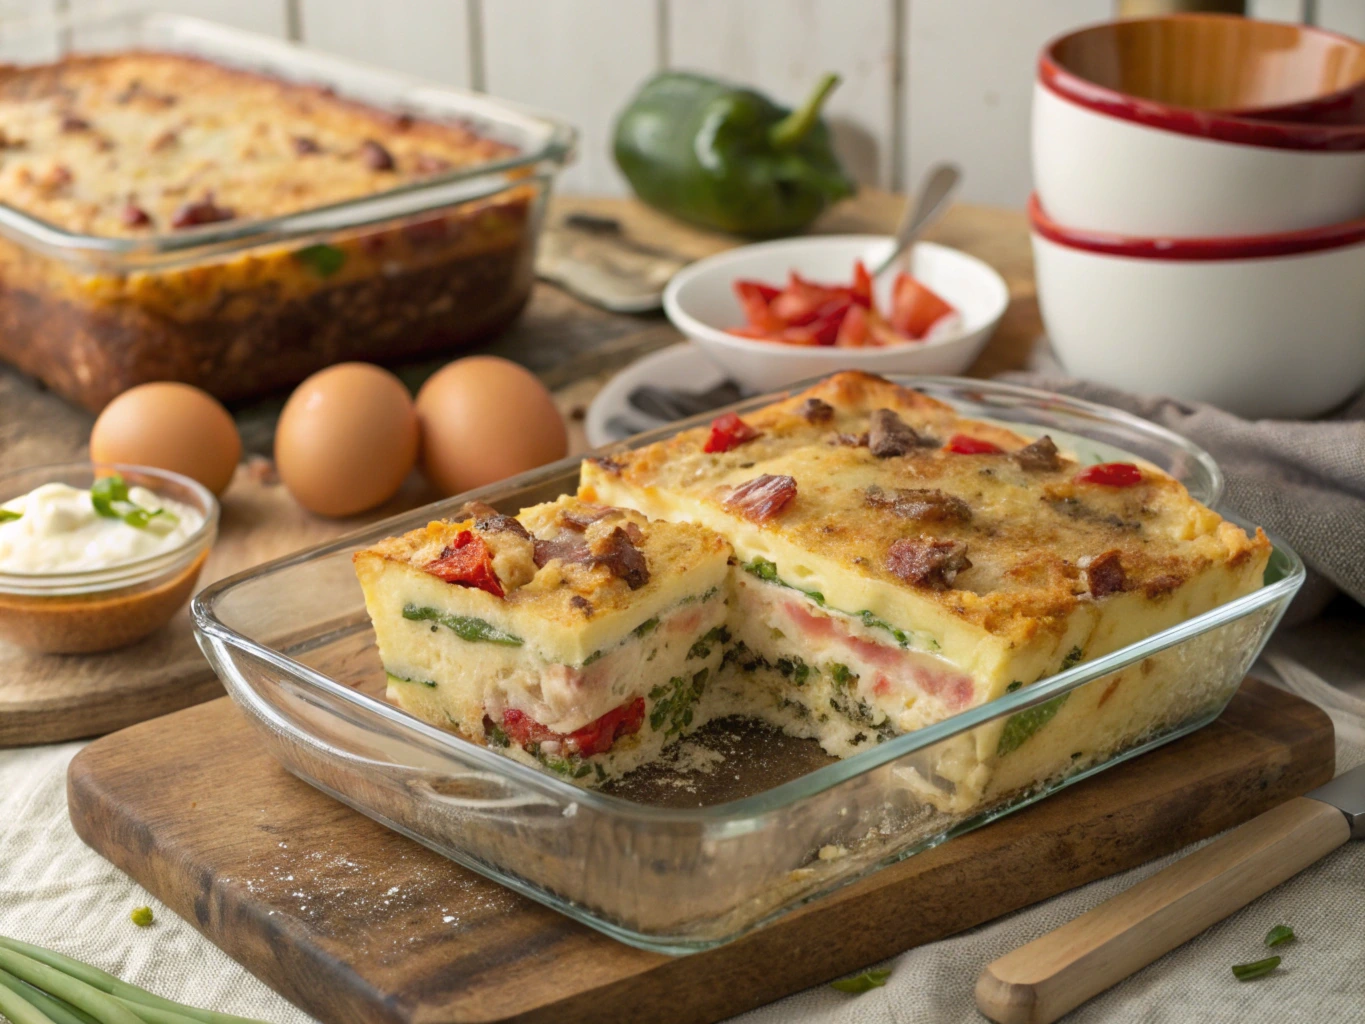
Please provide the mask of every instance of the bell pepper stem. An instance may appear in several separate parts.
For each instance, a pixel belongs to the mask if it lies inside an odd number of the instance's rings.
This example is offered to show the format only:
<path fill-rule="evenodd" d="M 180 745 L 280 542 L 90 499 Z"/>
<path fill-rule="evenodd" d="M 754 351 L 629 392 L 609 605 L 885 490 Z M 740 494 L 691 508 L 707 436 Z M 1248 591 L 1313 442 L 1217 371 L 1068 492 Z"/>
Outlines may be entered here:
<path fill-rule="evenodd" d="M 819 80 L 814 90 L 805 102 L 769 129 L 769 140 L 772 146 L 779 149 L 787 148 L 798 144 L 809 132 L 819 119 L 821 107 L 828 96 L 840 82 L 840 77 L 833 73 L 828 73 Z"/>

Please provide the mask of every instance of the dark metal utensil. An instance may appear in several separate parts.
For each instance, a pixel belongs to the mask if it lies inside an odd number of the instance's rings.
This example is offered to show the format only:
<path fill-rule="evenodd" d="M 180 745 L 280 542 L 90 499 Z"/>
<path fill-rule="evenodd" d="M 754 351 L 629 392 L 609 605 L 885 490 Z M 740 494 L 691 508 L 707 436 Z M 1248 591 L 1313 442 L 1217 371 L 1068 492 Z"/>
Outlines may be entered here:
<path fill-rule="evenodd" d="M 658 423 L 642 423 L 620 415 L 612 415 L 606 420 L 604 425 L 613 440 L 618 441 L 657 427 Z"/>
<path fill-rule="evenodd" d="M 629 392 L 627 400 L 631 407 L 664 423 L 697 415 L 736 402 L 744 396 L 736 382 L 727 380 L 708 389 L 698 392 L 647 385 L 643 385 Z"/>

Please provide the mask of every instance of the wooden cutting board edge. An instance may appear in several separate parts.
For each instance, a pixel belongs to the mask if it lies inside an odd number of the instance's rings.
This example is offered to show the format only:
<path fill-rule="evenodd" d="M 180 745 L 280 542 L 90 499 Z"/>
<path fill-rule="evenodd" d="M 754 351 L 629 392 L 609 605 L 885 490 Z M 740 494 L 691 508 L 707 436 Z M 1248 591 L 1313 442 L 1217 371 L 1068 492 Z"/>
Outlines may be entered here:
<path fill-rule="evenodd" d="M 918 944 L 951 935 L 1070 889 L 1178 850 L 1326 782 L 1333 775 L 1334 743 L 1331 722 L 1319 708 L 1250 679 L 1221 719 L 1187 739 L 1170 744 L 973 832 L 885 869 L 722 947 L 679 959 L 646 953 L 594 935 L 603 956 L 621 958 L 623 971 L 617 979 L 528 1006 L 522 997 L 497 999 L 486 993 L 384 993 L 291 918 L 268 914 L 231 887 L 216 886 L 212 869 L 194 863 L 194 850 L 157 850 L 156 820 L 134 820 L 118 813 L 123 794 L 104 777 L 142 733 L 168 727 L 174 718 L 145 723 L 95 742 L 73 760 L 68 778 L 69 813 L 81 839 L 126 871 L 283 996 L 328 1021 L 385 1022 L 435 1021 L 600 1022 L 611 1006 L 628 1015 L 609 1019 L 667 1022 L 712 1022 L 852 971 Z M 940 900 L 919 901 L 906 913 L 886 912 L 913 891 L 939 893 Z M 1219 765 L 1192 773 L 1182 747 L 1195 747 Z M 969 908 L 955 895 L 974 889 L 988 893 Z M 354 813 L 317 793 L 339 815 Z M 555 917 L 563 928 L 583 927 Z"/>

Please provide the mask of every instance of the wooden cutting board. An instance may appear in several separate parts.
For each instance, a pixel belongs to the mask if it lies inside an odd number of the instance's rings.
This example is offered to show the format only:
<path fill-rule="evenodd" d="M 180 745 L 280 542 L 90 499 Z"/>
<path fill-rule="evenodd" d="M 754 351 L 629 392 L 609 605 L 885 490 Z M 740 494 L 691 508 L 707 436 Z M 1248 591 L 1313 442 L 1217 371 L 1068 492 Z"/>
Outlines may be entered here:
<path fill-rule="evenodd" d="M 219 696 L 223 691 L 195 646 L 188 612 L 183 610 L 170 625 L 139 644 L 106 655 L 37 656 L 0 642 L 0 747 L 45 743 L 106 733 Z M 580 414 L 611 373 L 653 349 L 679 341 L 679 335 L 660 317 L 630 317 L 597 310 L 550 285 L 537 285 L 527 311 L 506 333 L 479 349 L 518 361 L 542 376 L 569 421 L 572 452 L 585 450 Z M 313 544 L 324 542 L 361 525 L 433 499 L 414 476 L 408 490 L 385 508 L 356 519 L 332 522 L 306 513 L 278 486 L 264 478 L 259 464 L 242 466 L 224 498 L 219 540 L 201 578 L 201 585 Z M 1010 284 L 1012 302 L 999 329 L 972 372 L 984 376 L 1020 366 L 1041 328 L 1034 293 L 1026 220 L 1019 212 L 958 205 L 935 227 L 930 238 L 975 254 L 998 268 Z M 84 459 L 92 418 L 0 364 L 0 471 Z M 550 214 L 552 224 L 577 211 L 618 220 L 627 234 L 691 259 L 738 245 L 742 240 L 690 228 L 625 198 L 555 197 Z M 903 198 L 867 189 L 823 218 L 815 230 L 831 233 L 891 232 L 899 219 Z M 280 398 L 234 409 L 246 451 L 269 454 Z M 398 368 L 399 375 L 414 388 L 440 361 Z"/>
<path fill-rule="evenodd" d="M 454 864 L 340 804 L 285 772 L 261 747 L 249 726 L 225 698 L 98 739 L 73 759 L 68 779 L 69 809 L 78 834 L 278 992 L 328 1024 L 495 1022 L 695 1024 L 716 1021 L 1184 847 L 1331 779 L 1334 761 L 1333 726 L 1319 708 L 1265 684 L 1248 679 L 1220 719 L 1190 736 L 1081 782 L 1025 810 L 896 864 L 722 948 L 677 959 L 624 946 Z"/>

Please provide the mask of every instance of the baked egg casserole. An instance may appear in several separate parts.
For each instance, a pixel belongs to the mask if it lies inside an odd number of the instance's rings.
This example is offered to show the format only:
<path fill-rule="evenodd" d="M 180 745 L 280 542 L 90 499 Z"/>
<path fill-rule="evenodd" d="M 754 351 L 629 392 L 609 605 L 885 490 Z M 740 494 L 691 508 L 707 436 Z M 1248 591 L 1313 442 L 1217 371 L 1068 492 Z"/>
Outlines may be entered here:
<path fill-rule="evenodd" d="M 874 376 L 848 371 L 752 413 L 726 415 L 653 445 L 584 460 L 578 495 L 508 517 L 476 507 L 464 521 L 435 523 L 354 556 L 395 701 L 419 717 L 591 786 L 619 777 L 716 716 L 751 716 L 844 758 L 1145 638 L 1260 587 L 1272 545 L 1259 529 L 1253 537 L 1191 498 L 1178 481 L 1146 462 L 1080 463 L 1046 436 L 1028 438 L 996 423 L 965 418 L 941 402 Z M 1109 754 L 1181 703 L 1180 667 L 1152 657 L 1099 687 L 1089 685 L 956 738 L 930 767 L 905 770 L 906 782 L 943 809 L 962 809 Z"/>

